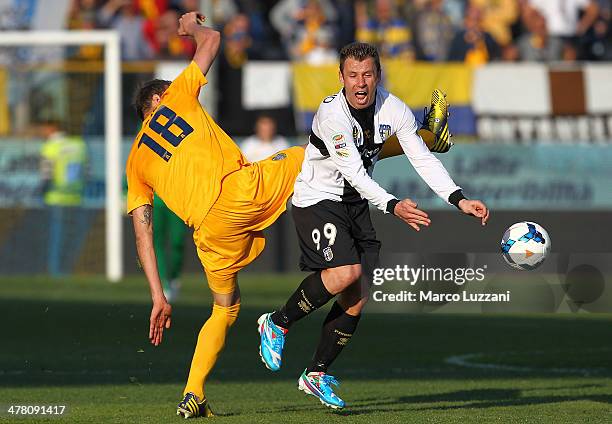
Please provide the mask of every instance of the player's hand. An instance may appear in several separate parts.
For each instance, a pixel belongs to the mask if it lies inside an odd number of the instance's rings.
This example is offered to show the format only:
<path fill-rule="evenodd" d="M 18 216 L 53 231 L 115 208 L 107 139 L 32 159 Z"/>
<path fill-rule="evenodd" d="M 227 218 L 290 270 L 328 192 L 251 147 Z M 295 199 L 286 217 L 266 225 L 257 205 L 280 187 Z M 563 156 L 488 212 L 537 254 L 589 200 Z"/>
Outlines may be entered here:
<path fill-rule="evenodd" d="M 394 209 L 394 214 L 405 222 L 417 231 L 420 231 L 420 225 L 426 226 L 430 225 L 431 221 L 428 217 L 427 213 L 417 208 L 417 204 L 410 199 L 404 199 L 397 203 Z"/>
<path fill-rule="evenodd" d="M 172 309 L 170 304 L 164 299 L 154 301 L 151 313 L 150 320 L 149 339 L 153 345 L 158 346 L 162 341 L 164 328 L 169 329 L 171 325 L 171 317 Z"/>
<path fill-rule="evenodd" d="M 458 205 L 461 211 L 462 211 L 466 214 L 474 216 L 481 219 L 481 222 L 483 226 L 488 222 L 489 216 L 490 211 L 483 202 L 478 200 L 474 200 L 462 199 Z"/>
<path fill-rule="evenodd" d="M 205 20 L 205 16 L 197 12 L 190 12 L 184 14 L 179 18 L 179 22 L 178 35 L 183 36 L 193 36 L 197 28 L 202 25 Z"/>

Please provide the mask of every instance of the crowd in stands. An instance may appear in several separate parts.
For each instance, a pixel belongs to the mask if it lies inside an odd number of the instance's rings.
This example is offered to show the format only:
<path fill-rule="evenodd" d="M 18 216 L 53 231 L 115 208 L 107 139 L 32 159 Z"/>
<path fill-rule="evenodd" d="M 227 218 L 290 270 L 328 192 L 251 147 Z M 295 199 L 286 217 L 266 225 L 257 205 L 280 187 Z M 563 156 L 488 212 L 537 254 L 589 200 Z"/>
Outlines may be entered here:
<path fill-rule="evenodd" d="M 337 63 L 339 48 L 354 40 L 376 44 L 383 59 L 435 62 L 460 62 L 475 66 L 494 61 L 530 62 L 612 61 L 611 0 L 209 0 L 208 22 L 222 33 L 222 47 L 216 63 L 216 115 L 222 128 L 234 136 L 250 135 L 262 110 L 248 110 L 242 102 L 244 66 L 249 61 L 273 60 L 306 62 L 314 65 Z M 201 0 L 70 0 L 62 3 L 66 9 L 56 15 L 56 26 L 77 30 L 98 29 L 115 29 L 120 33 L 122 60 L 135 66 L 124 67 L 122 86 L 125 93 L 131 93 L 140 82 L 151 78 L 154 60 L 189 60 L 195 51 L 193 39 L 177 36 L 178 19 L 183 13 L 200 9 Z M 66 90 L 80 101 L 70 102 L 65 115 L 70 117 L 72 132 L 86 134 L 103 133 L 103 115 L 99 111 L 103 104 L 103 91 L 100 76 L 90 72 L 70 75 Z M 308 127 L 308 116 L 297 118 L 291 105 L 265 111 L 276 124 L 278 134 L 295 135 Z M 28 29 L 24 5 L 33 2 L 16 2 L 19 7 L 0 9 L 0 29 Z M 122 108 L 124 134 L 134 134 L 140 124 L 130 106 L 130 96 L 124 94 Z M 40 101 L 29 101 L 33 105 L 45 105 L 30 108 L 35 120 L 56 114 L 54 104 L 45 100 L 46 93 L 41 90 Z M 69 50 L 70 58 L 99 60 L 103 54 L 101 46 L 89 45 Z M 33 98 L 30 94 L 16 95 L 11 98 Z M 39 0 L 38 6 L 47 6 L 48 0 Z"/>
<path fill-rule="evenodd" d="M 427 61 L 458 61 L 476 65 L 492 61 L 545 61 L 612 60 L 612 34 L 610 20 L 612 0 L 281 0 L 277 1 L 237 0 L 212 0 L 212 23 L 224 36 L 223 54 L 230 66 L 238 68 L 248 60 L 291 59 L 317 64 L 336 61 L 339 48 L 353 39 L 377 44 L 383 57 Z M 116 28 L 122 35 L 122 55 L 126 61 L 157 59 L 190 58 L 195 47 L 190 40 L 176 35 L 179 16 L 184 12 L 199 9 L 200 0 L 74 0 L 69 15 L 69 27 L 76 29 L 99 28 Z"/>

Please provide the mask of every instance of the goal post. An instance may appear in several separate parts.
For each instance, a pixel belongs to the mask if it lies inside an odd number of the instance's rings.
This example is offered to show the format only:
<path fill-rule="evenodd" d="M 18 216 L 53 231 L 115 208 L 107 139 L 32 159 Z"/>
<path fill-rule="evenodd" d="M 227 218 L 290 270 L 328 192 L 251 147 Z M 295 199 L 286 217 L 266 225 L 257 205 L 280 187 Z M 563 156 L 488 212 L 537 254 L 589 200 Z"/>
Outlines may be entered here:
<path fill-rule="evenodd" d="M 116 31 L 106 30 L 88 30 L 86 31 L 2 31 L 0 38 L 0 47 L 39 46 L 67 46 L 100 45 L 104 47 L 104 105 L 105 121 L 104 125 L 105 161 L 105 248 L 106 259 L 105 268 L 107 279 L 112 282 L 118 282 L 123 278 L 122 207 L 122 196 L 121 141 L 122 137 L 121 128 L 121 78 L 120 37 Z"/>

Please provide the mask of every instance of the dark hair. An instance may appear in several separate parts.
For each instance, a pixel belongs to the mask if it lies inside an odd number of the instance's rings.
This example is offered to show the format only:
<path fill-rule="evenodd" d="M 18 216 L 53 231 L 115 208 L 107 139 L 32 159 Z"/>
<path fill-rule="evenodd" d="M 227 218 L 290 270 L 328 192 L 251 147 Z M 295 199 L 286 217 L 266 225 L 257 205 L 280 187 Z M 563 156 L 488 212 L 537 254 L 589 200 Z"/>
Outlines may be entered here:
<path fill-rule="evenodd" d="M 256 118 L 256 121 L 258 121 L 262 119 L 268 119 L 274 121 L 276 124 L 276 119 L 270 113 L 266 112 L 261 112 L 263 113 L 258 114 Z"/>
<path fill-rule="evenodd" d="M 352 42 L 343 47 L 340 52 L 340 72 L 343 73 L 344 63 L 348 57 L 360 61 L 370 58 L 374 59 L 375 65 L 377 70 L 377 74 L 380 75 L 381 71 L 380 58 L 376 47 L 370 44 L 359 42 Z"/>
<path fill-rule="evenodd" d="M 154 94 L 162 95 L 171 83 L 170 81 L 158 79 L 154 79 L 143 84 L 136 90 L 133 100 L 133 105 L 140 119 L 144 121 L 144 114 L 151 106 L 151 101 Z"/>

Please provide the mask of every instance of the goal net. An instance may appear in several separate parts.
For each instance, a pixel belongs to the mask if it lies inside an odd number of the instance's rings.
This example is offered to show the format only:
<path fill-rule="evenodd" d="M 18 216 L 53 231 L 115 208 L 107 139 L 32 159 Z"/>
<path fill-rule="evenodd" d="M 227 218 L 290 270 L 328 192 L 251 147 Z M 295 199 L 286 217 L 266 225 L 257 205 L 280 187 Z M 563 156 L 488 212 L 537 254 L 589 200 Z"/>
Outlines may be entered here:
<path fill-rule="evenodd" d="M 111 282 L 122 279 L 122 182 L 124 154 L 121 150 L 121 92 L 119 38 L 116 33 L 108 31 L 68 31 L 52 32 L 21 31 L 1 33 L 0 41 L 0 275 L 35 274 L 58 276 L 76 273 L 104 273 Z"/>

